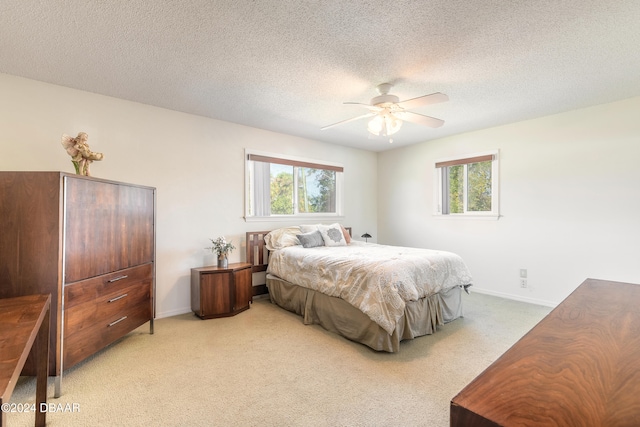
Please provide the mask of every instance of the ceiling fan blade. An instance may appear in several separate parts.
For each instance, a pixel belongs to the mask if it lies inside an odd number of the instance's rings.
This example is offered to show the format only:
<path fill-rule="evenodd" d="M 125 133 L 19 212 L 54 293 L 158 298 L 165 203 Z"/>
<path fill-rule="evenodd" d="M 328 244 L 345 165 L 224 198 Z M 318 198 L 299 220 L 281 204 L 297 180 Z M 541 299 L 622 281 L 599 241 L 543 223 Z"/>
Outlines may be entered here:
<path fill-rule="evenodd" d="M 411 109 L 419 107 L 433 104 L 448 101 L 449 99 L 447 95 L 439 92 L 431 94 L 422 96 L 414 98 L 399 102 L 400 103 L 396 104 L 404 109 Z"/>
<path fill-rule="evenodd" d="M 345 105 L 359 105 L 364 107 L 374 112 L 378 112 L 382 110 L 382 108 L 374 105 L 367 104 L 355 102 L 344 102 Z"/>
<path fill-rule="evenodd" d="M 444 123 L 443 120 L 420 114 L 412 112 L 406 111 L 402 111 L 404 112 L 393 113 L 402 120 L 433 128 L 441 127 Z"/>
<path fill-rule="evenodd" d="M 321 128 L 321 130 L 325 130 L 330 128 L 336 126 L 348 123 L 349 122 L 376 115 L 376 113 L 369 113 L 341 121 Z"/>

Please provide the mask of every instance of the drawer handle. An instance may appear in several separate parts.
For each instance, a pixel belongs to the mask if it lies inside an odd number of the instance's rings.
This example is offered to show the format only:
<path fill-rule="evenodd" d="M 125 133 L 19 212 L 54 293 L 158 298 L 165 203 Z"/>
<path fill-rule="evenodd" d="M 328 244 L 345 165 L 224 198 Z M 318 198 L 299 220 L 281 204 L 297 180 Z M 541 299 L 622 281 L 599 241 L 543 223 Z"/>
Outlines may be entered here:
<path fill-rule="evenodd" d="M 128 296 L 128 294 L 124 293 L 126 294 L 121 295 L 110 300 L 108 300 L 108 303 L 111 303 L 119 300 L 123 298 Z"/>
<path fill-rule="evenodd" d="M 121 276 L 108 280 L 107 283 L 112 283 L 121 280 L 125 279 L 129 276 L 125 275 L 122 275 L 124 276 Z"/>
<path fill-rule="evenodd" d="M 109 324 L 108 327 L 114 326 L 115 325 L 121 322 L 126 319 L 127 319 L 127 316 L 123 316 L 123 317 Z"/>

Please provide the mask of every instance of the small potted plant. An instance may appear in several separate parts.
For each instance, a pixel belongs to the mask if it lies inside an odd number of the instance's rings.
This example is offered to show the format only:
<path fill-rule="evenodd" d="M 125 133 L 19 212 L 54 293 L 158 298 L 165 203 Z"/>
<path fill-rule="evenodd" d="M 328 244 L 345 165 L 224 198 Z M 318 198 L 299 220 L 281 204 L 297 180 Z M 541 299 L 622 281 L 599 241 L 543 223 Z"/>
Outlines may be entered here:
<path fill-rule="evenodd" d="M 224 236 L 214 239 L 209 239 L 212 243 L 212 247 L 205 248 L 217 254 L 217 266 L 221 268 L 228 268 L 228 254 L 236 248 L 231 242 L 227 242 Z"/>

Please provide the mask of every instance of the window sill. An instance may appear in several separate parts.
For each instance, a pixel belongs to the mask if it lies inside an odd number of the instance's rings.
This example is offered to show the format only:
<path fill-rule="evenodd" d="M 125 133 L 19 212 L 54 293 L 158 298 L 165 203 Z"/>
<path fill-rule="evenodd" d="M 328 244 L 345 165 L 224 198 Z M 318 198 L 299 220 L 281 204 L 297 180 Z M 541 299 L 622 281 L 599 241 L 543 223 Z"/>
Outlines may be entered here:
<path fill-rule="evenodd" d="M 344 219 L 345 217 L 341 215 L 282 215 L 284 216 L 279 216 L 257 217 L 253 216 L 249 217 L 244 217 L 245 222 L 289 222 L 302 221 L 306 222 L 313 221 L 319 222 L 326 221 L 330 221 L 337 222 Z"/>
<path fill-rule="evenodd" d="M 449 214 L 445 215 L 439 214 L 433 214 L 434 219 L 457 220 L 493 220 L 497 221 L 503 216 L 499 214 L 472 215 L 474 214 Z"/>

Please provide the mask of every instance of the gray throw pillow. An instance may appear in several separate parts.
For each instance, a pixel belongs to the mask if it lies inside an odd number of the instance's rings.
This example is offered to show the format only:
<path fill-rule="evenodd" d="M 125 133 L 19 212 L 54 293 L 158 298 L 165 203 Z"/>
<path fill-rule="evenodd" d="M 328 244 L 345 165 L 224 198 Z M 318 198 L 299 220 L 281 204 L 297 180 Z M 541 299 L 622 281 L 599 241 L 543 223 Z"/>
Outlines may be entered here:
<path fill-rule="evenodd" d="M 324 246 L 324 241 L 321 233 L 317 230 L 314 231 L 297 235 L 298 239 L 304 248 L 309 248 L 321 246 Z"/>

